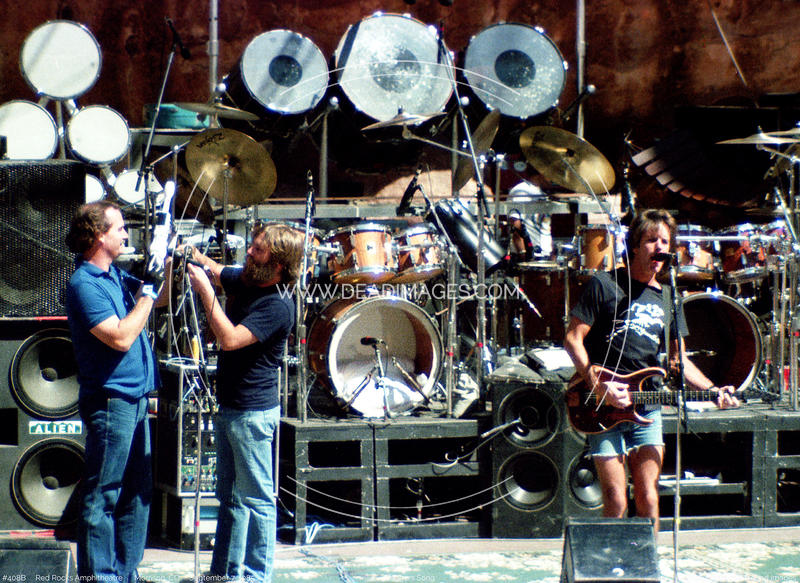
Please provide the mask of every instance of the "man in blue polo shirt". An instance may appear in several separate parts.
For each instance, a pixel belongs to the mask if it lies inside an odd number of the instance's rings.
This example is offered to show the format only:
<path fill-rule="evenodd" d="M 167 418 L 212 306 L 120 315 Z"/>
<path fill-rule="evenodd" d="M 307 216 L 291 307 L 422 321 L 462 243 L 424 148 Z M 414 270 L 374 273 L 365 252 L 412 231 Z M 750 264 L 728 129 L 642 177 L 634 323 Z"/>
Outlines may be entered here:
<path fill-rule="evenodd" d="M 119 207 L 107 200 L 82 205 L 73 219 L 66 239 L 69 249 L 77 254 L 75 271 L 66 289 L 66 305 L 78 371 L 80 412 L 86 431 L 86 463 L 77 538 L 78 575 L 93 580 L 136 583 L 138 566 L 144 551 L 152 489 L 150 438 L 147 420 L 147 395 L 156 387 L 157 375 L 156 362 L 144 329 L 158 295 L 157 285 L 143 282 L 115 266 L 113 262 L 121 253 L 128 235 Z"/>

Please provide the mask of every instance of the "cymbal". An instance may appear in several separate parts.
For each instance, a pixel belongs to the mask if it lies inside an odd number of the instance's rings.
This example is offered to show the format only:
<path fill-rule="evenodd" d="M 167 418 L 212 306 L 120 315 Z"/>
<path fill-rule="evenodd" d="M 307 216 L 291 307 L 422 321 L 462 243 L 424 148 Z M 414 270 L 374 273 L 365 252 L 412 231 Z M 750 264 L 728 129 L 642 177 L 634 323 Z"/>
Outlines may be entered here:
<path fill-rule="evenodd" d="M 183 109 L 211 116 L 215 116 L 230 119 L 246 121 L 254 121 L 260 119 L 257 115 L 243 110 L 217 103 L 203 103 L 181 102 L 176 104 Z"/>
<path fill-rule="evenodd" d="M 243 206 L 247 206 L 261 202 L 274 192 L 277 181 L 275 165 L 268 153 L 259 143 L 244 133 L 229 129 L 210 129 L 195 135 L 186 147 L 186 165 L 192 177 L 202 189 L 219 202 Z M 227 198 L 224 192 L 227 184 Z"/>
<path fill-rule="evenodd" d="M 499 109 L 494 109 L 488 113 L 478 126 L 471 136 L 473 146 L 476 156 L 480 156 L 486 153 L 490 149 L 498 130 L 501 114 Z M 474 174 L 474 166 L 472 157 L 460 156 L 453 181 L 453 190 L 459 190 L 464 186 Z"/>
<path fill-rule="evenodd" d="M 413 114 L 407 113 L 401 110 L 397 115 L 389 119 L 371 124 L 362 128 L 362 131 L 390 127 L 410 126 L 419 125 L 429 120 L 439 116 L 444 115 L 444 112 L 431 113 L 427 114 Z"/>
<path fill-rule="evenodd" d="M 761 145 L 775 145 L 795 143 L 800 142 L 800 136 L 792 138 L 772 133 L 765 133 L 761 132 L 747 137 L 730 139 L 716 142 L 718 144 L 738 144 Z"/>
<path fill-rule="evenodd" d="M 558 128 L 546 126 L 533 126 L 523 131 L 519 139 L 522 152 L 533 167 L 550 181 L 578 193 L 586 193 L 589 188 L 594 192 L 604 193 L 610 190 L 615 182 L 615 174 L 612 166 L 600 151 L 579 136 Z"/>

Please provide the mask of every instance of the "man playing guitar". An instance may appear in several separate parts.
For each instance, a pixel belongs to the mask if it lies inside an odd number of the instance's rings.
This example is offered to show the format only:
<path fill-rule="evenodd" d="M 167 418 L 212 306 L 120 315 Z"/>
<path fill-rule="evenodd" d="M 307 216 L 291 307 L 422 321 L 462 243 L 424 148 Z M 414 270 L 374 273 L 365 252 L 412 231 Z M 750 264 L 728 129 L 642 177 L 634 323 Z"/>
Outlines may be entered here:
<path fill-rule="evenodd" d="M 656 277 L 665 265 L 653 256 L 675 249 L 676 221 L 667 211 L 652 209 L 638 214 L 631 224 L 627 236 L 627 267 L 610 272 L 598 272 L 587 285 L 577 305 L 573 307 L 564 345 L 576 368 L 576 372 L 590 389 L 597 403 L 619 409 L 630 409 L 633 403 L 631 391 L 637 388 L 626 383 L 622 377 L 648 367 L 660 367 L 659 352 L 666 353 L 664 326 L 671 326 L 671 304 Z M 589 434 L 587 438 L 602 489 L 604 516 L 621 518 L 627 514 L 627 489 L 626 460 L 633 484 L 637 516 L 653 518 L 657 534 L 659 514 L 658 482 L 662 467 L 664 451 L 660 405 L 645 405 L 640 423 L 625 421 L 617 423 L 602 432 Z M 686 383 L 689 388 L 716 391 L 716 403 L 719 408 L 738 407 L 732 385 L 718 388 L 686 357 L 683 338 L 689 332 L 681 309 L 678 318 L 678 338 L 671 334 L 669 350 L 670 363 L 677 367 L 679 353 L 682 359 Z"/>

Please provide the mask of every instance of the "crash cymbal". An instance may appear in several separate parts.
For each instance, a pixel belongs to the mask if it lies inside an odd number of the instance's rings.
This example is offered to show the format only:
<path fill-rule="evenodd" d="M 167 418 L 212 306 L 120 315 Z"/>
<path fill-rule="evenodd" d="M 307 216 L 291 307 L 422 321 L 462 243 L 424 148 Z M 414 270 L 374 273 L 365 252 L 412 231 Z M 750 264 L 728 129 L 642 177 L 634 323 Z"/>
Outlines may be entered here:
<path fill-rule="evenodd" d="M 421 124 L 438 116 L 444 115 L 444 112 L 425 114 L 412 114 L 401 111 L 397 115 L 387 120 L 374 123 L 363 128 L 362 131 L 390 127 L 413 126 Z"/>
<path fill-rule="evenodd" d="M 498 130 L 501 113 L 498 108 L 489 112 L 472 134 L 472 143 L 476 156 L 480 156 L 486 153 L 490 149 Z M 471 157 L 460 156 L 453 181 L 453 190 L 460 190 L 469 180 L 474 174 L 474 165 Z"/>
<path fill-rule="evenodd" d="M 215 116 L 228 119 L 247 121 L 254 121 L 260 118 L 255 114 L 219 103 L 203 103 L 181 102 L 176 104 L 183 109 L 211 116 Z"/>
<path fill-rule="evenodd" d="M 765 132 L 771 136 L 783 136 L 796 137 L 800 137 L 800 127 L 796 127 L 786 130 L 775 131 Z"/>
<path fill-rule="evenodd" d="M 185 152 L 187 168 L 198 185 L 217 201 L 240 206 L 247 206 L 261 202 L 274 192 L 277 180 L 275 165 L 266 150 L 252 138 L 244 133 L 228 129 L 214 129 L 202 132 L 193 137 L 187 146 Z M 227 199 L 225 202 L 225 185 L 227 181 Z"/>
<path fill-rule="evenodd" d="M 523 131 L 519 139 L 522 151 L 529 163 L 549 181 L 578 193 L 587 193 L 588 188 L 597 193 L 605 193 L 611 189 L 615 182 L 615 174 L 612 166 L 600 151 L 579 136 L 558 128 L 546 126 L 534 126 Z"/>
<path fill-rule="evenodd" d="M 738 144 L 761 145 L 775 145 L 795 143 L 800 142 L 800 136 L 795 137 L 791 137 L 761 132 L 747 137 L 730 139 L 716 142 L 718 144 Z"/>

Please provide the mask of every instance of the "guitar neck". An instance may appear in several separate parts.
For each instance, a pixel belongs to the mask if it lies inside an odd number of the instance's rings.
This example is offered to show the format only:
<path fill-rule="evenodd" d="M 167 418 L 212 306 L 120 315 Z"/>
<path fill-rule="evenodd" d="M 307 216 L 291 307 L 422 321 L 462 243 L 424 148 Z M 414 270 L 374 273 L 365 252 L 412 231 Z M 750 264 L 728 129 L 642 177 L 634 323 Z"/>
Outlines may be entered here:
<path fill-rule="evenodd" d="M 630 395 L 633 405 L 655 404 L 674 405 L 678 403 L 679 392 L 675 391 L 660 391 L 642 390 L 640 391 L 631 391 Z M 718 393 L 710 390 L 687 390 L 683 392 L 685 401 L 712 401 L 717 398 Z"/>

